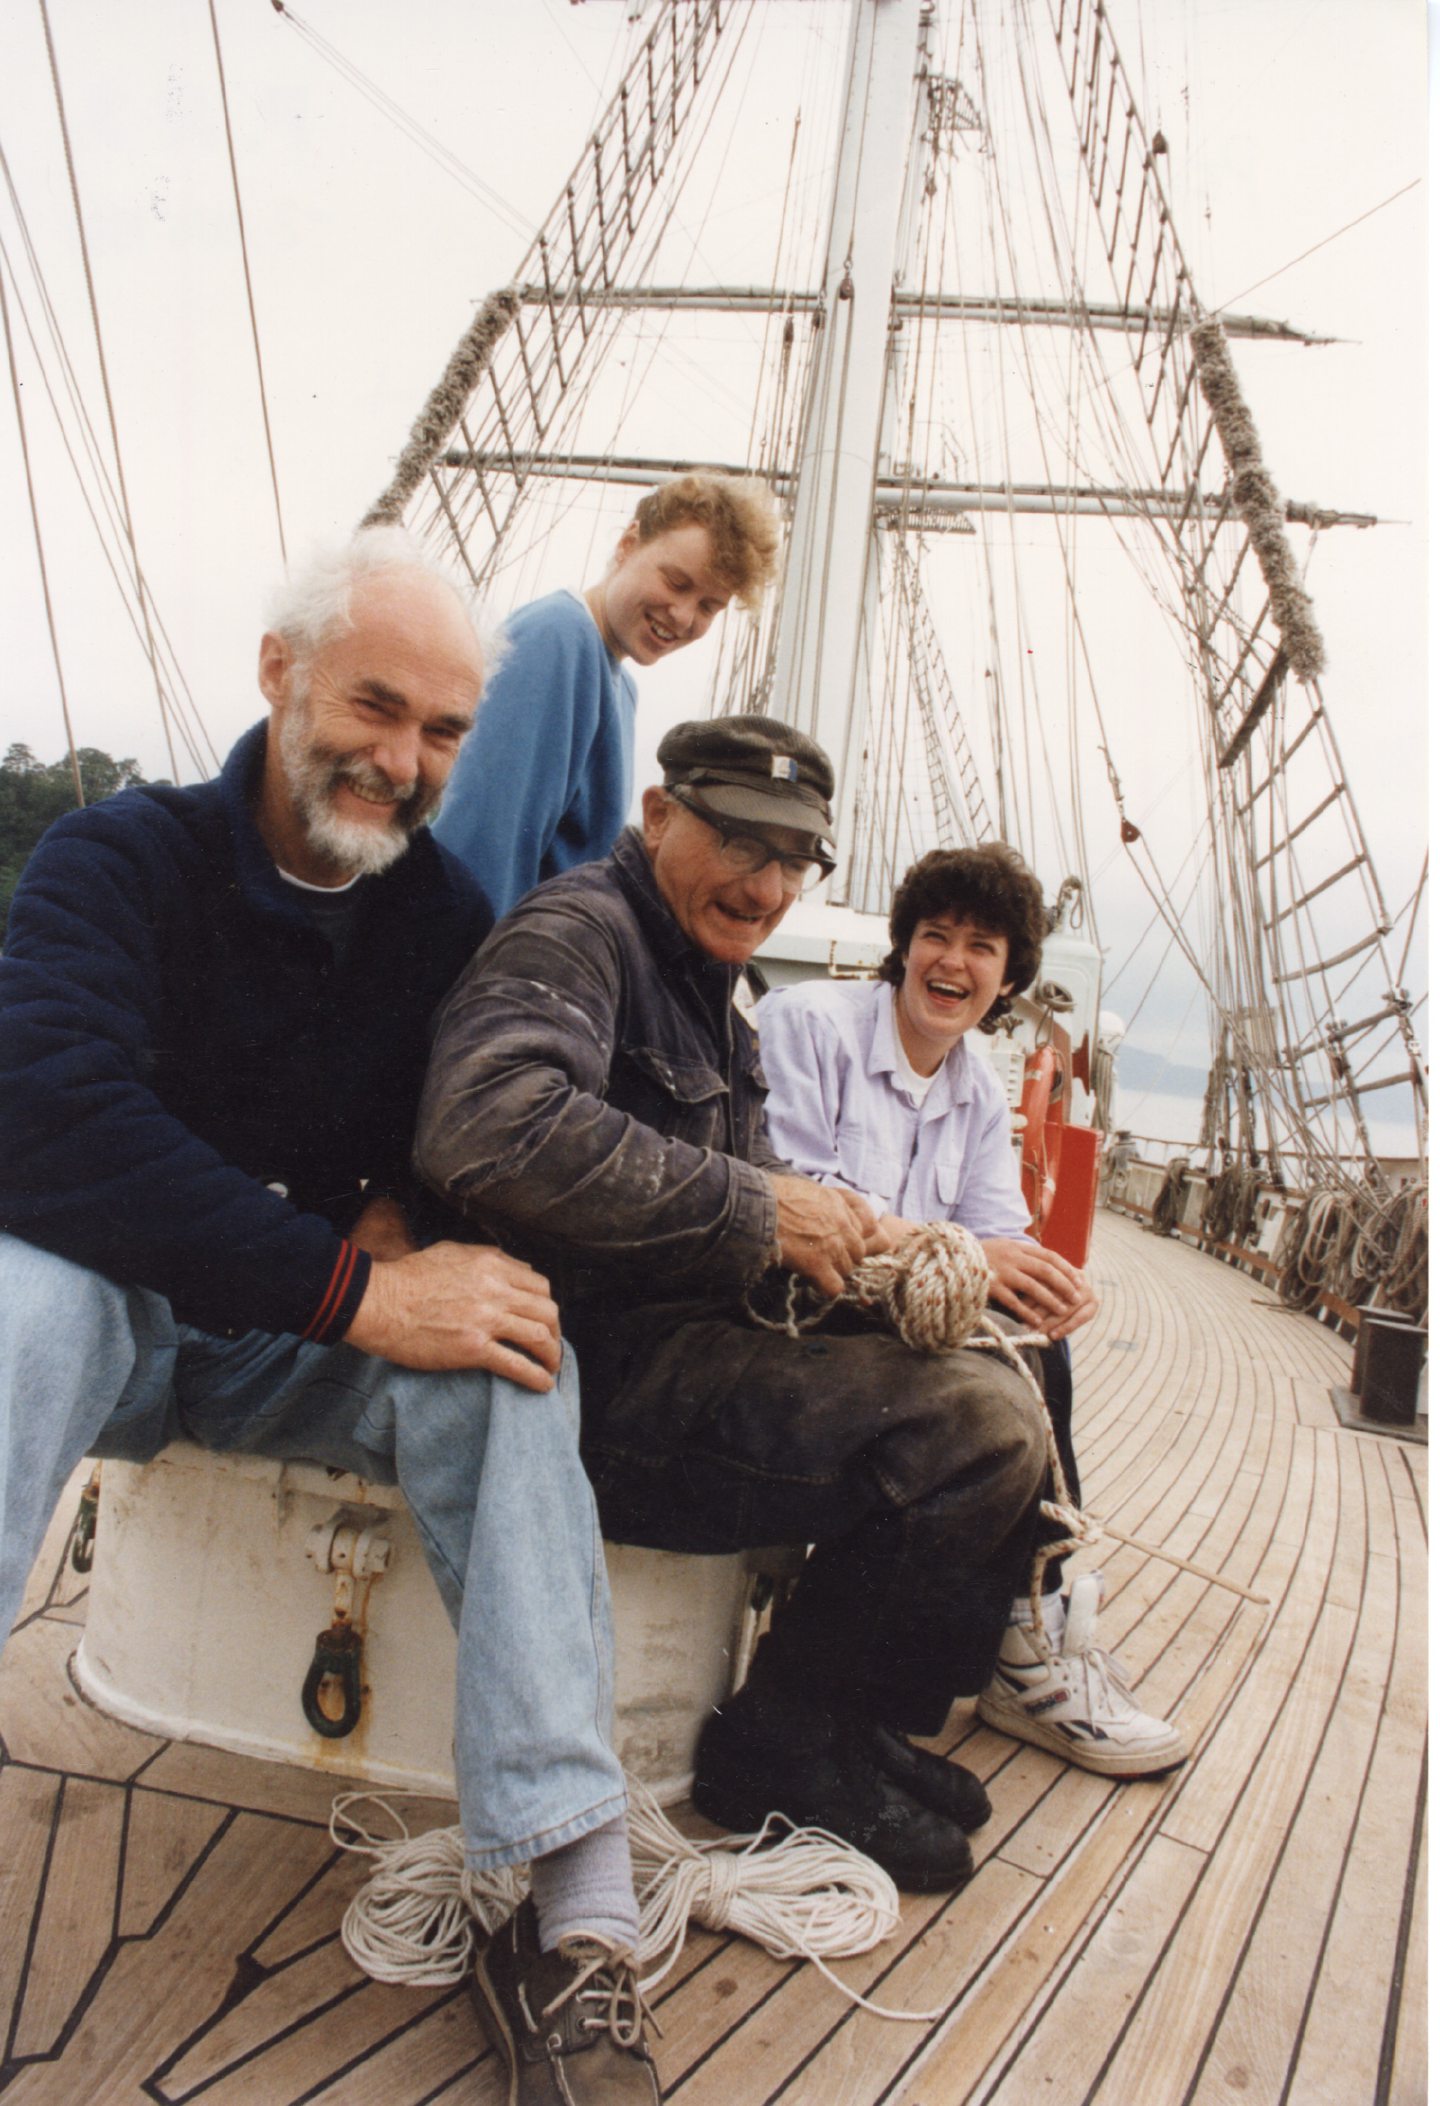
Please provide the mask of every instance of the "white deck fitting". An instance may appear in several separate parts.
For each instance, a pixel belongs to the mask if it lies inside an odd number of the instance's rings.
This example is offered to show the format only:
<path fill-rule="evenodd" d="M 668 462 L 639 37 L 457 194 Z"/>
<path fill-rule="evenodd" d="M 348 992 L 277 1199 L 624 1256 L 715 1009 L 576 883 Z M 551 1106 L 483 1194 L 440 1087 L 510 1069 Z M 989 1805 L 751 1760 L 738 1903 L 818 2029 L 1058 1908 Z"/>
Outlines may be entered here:
<path fill-rule="evenodd" d="M 111 1715 L 151 1734 L 446 1796 L 454 1794 L 452 1736 L 455 1641 L 400 1492 L 311 1464 L 283 1464 L 176 1443 L 148 1465 L 105 1464 L 87 1626 L 74 1665 L 83 1693 Z M 610 1545 L 606 1550 L 618 1634 L 615 1743 L 626 1768 L 669 1803 L 688 1792 L 696 1736 L 705 1712 L 729 1690 L 745 1582 L 740 1558 L 692 1558 Z M 305 1555 L 309 1532 L 339 1510 L 382 1529 L 393 1543 L 389 1569 L 371 1583 L 356 1582 L 354 1623 L 365 1632 L 363 1716 L 354 1734 L 334 1741 L 312 1731 L 299 1699 L 318 1635 L 331 1621 L 334 1584 Z"/>

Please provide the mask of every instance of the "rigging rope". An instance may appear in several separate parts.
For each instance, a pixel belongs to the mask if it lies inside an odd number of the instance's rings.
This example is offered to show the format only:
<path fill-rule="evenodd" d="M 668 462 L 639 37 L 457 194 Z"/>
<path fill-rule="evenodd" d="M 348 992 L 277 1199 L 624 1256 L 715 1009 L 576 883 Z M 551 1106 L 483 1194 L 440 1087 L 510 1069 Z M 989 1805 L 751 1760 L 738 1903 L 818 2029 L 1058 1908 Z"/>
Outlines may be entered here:
<path fill-rule="evenodd" d="M 1221 303 L 1222 308 L 1228 308 L 1326 246 L 1333 241 L 1418 187 L 1423 179 L 1417 176 L 1388 197 L 1351 220 L 1289 261 Z"/>
<path fill-rule="evenodd" d="M 1167 1235 L 1180 1224 L 1184 1209 L 1185 1197 L 1185 1182 L 1190 1170 L 1188 1157 L 1171 1159 L 1167 1167 L 1164 1182 L 1153 1206 L 1150 1226 L 1156 1234 Z"/>
<path fill-rule="evenodd" d="M 1202 1225 L 1206 1235 L 1217 1242 L 1242 1243 L 1254 1232 L 1258 1199 L 1265 1181 L 1262 1171 L 1239 1164 L 1230 1164 L 1219 1172 L 1211 1185 L 1202 1213 Z"/>
<path fill-rule="evenodd" d="M 25 250 L 85 454 L 106 515 L 103 521 L 86 482 L 29 314 L 20 290 L 19 279 L 5 243 L 0 237 L 0 267 L 6 270 L 63 450 L 76 480 L 78 491 L 133 634 L 144 651 L 145 639 L 136 608 L 106 535 L 123 533 L 117 502 L 74 375 L 6 157 L 0 147 L 0 171 L 10 195 Z M 182 725 L 181 696 L 194 717 L 199 736 L 210 749 L 212 763 L 219 760 L 198 717 L 164 623 L 151 598 L 151 610 L 161 643 L 169 655 L 171 671 L 167 677 L 178 683 L 181 694 L 172 691 L 171 702 Z M 206 772 L 188 735 L 187 748 L 201 772 Z"/>
<path fill-rule="evenodd" d="M 262 417 L 282 563 L 287 561 L 283 519 L 260 341 L 231 121 L 227 87 L 215 0 L 208 0 L 224 126 L 259 389 Z"/>
<path fill-rule="evenodd" d="M 63 669 L 31 463 L 21 388 L 15 358 L 4 272 L 0 270 L 0 320 L 3 324 L 6 349 L 44 604 L 57 679 L 68 752 L 77 805 L 83 807 L 86 803 Z"/>
<path fill-rule="evenodd" d="M 443 144 L 429 130 L 319 32 L 290 7 L 271 0 L 284 19 L 311 48 L 460 186 L 523 237 L 530 237 L 532 226 L 505 198 Z"/>
<path fill-rule="evenodd" d="M 116 468 L 116 477 L 141 617 L 154 680 L 165 740 L 174 779 L 179 780 L 172 725 L 149 618 L 148 602 L 131 515 L 117 425 L 77 177 L 72 150 L 58 62 L 46 0 L 39 0 L 42 22 L 72 200 Z"/>
<path fill-rule="evenodd" d="M 1384 1197 L 1330 1186 L 1307 1191 L 1290 1222 L 1280 1250 L 1278 1292 L 1294 1308 L 1312 1311 L 1326 1294 L 1352 1304 L 1377 1300 L 1422 1322 L 1428 1310 L 1428 1197 L 1424 1186 L 1413 1182 Z"/>

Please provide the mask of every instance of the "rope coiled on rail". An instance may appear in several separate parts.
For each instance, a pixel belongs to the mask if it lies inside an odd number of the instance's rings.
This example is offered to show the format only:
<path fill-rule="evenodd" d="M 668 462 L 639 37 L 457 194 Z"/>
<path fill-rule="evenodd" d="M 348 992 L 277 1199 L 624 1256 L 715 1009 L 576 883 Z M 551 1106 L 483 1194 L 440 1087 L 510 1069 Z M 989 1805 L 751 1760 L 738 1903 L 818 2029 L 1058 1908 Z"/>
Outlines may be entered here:
<path fill-rule="evenodd" d="M 1290 1306 L 1308 1311 L 1327 1293 L 1354 1305 L 1376 1300 L 1421 1322 L 1428 1310 L 1428 1198 L 1425 1186 L 1417 1182 L 1380 1196 L 1334 1186 L 1316 1188 L 1303 1195 L 1298 1212 L 1292 1216 L 1280 1251 L 1278 1292 Z"/>
<path fill-rule="evenodd" d="M 1154 1202 L 1149 1227 L 1156 1234 L 1167 1235 L 1180 1224 L 1184 1212 L 1186 1191 L 1186 1179 L 1190 1170 L 1188 1158 L 1173 1158 L 1167 1166 L 1164 1182 Z"/>
<path fill-rule="evenodd" d="M 1261 1171 L 1232 1162 L 1219 1172 L 1211 1185 L 1202 1213 L 1202 1227 L 1206 1236 L 1221 1243 L 1243 1243 L 1255 1231 L 1257 1203 L 1265 1180 Z"/>

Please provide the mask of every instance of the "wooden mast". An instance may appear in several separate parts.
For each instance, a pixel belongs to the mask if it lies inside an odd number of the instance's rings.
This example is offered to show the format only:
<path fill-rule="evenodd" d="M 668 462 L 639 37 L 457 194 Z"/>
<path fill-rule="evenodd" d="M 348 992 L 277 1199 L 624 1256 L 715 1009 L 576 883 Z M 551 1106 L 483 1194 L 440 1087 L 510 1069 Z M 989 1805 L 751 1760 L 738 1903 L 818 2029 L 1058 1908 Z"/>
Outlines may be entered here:
<path fill-rule="evenodd" d="M 836 763 L 839 863 L 836 897 L 844 885 L 854 827 L 853 807 L 863 722 L 857 725 L 857 701 L 863 700 L 864 621 L 876 475 L 889 365 L 892 297 L 897 286 L 906 189 L 906 156 L 896 148 L 912 134 L 912 109 L 932 12 L 927 0 L 854 0 L 823 292 L 824 326 L 800 449 L 799 472 L 770 707 L 817 739 Z"/>

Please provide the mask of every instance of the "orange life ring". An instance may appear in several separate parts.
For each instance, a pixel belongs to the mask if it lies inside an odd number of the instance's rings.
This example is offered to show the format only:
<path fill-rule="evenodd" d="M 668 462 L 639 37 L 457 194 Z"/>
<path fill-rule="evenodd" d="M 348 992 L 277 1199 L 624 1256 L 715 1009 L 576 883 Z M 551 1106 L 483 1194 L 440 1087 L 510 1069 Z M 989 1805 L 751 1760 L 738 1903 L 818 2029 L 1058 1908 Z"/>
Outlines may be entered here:
<path fill-rule="evenodd" d="M 1032 1214 L 1032 1230 L 1038 1233 L 1048 1219 L 1055 1197 L 1064 1111 L 1064 1092 L 1058 1087 L 1062 1072 L 1058 1055 L 1051 1045 L 1031 1051 L 1026 1060 L 1020 1107 L 1023 1124 L 1020 1166 L 1023 1192 Z"/>

